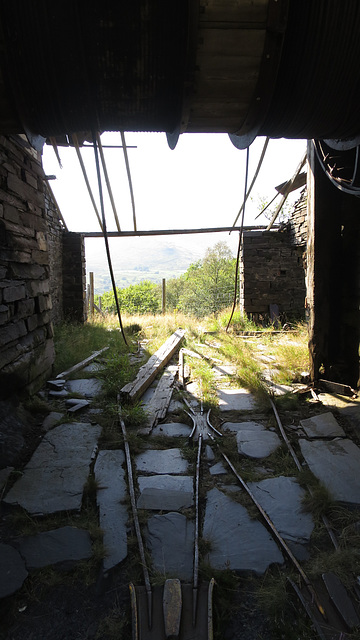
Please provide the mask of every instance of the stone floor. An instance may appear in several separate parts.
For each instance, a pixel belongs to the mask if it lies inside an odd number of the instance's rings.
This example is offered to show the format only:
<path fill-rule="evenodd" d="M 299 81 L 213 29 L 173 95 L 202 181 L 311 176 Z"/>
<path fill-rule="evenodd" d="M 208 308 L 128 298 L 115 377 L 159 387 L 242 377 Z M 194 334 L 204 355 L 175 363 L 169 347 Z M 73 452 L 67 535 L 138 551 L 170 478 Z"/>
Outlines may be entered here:
<path fill-rule="evenodd" d="M 66 401 L 64 412 L 51 412 L 43 421 L 44 436 L 20 476 L 2 498 L 7 507 L 21 506 L 31 515 L 52 514 L 57 512 L 80 511 L 84 485 L 92 467 L 97 487 L 97 501 L 106 554 L 103 563 L 104 575 L 121 563 L 128 554 L 129 516 L 124 452 L 120 449 L 96 450 L 101 431 L 96 421 L 96 397 L 102 390 L 94 367 L 92 379 L 81 378 L 52 386 L 51 392 Z M 192 582 L 194 535 L 194 467 L 188 456 L 191 427 L 177 419 L 178 400 L 172 402 L 165 422 L 156 426 L 146 441 L 145 449 L 135 456 L 133 463 L 137 479 L 137 504 L 139 511 L 149 512 L 143 535 L 156 573 Z M 256 400 L 248 391 L 228 386 L 232 369 L 224 363 L 216 369 L 219 406 L 224 421 L 220 428 L 224 438 L 232 436 L 240 459 L 257 461 L 260 480 L 249 485 L 256 498 L 298 558 L 304 558 L 314 524 L 311 517 L 301 509 L 303 490 L 293 476 L 267 477 L 267 460 L 282 444 L 274 427 L 269 427 L 267 417 L 262 415 Z M 242 490 L 209 438 L 203 450 L 201 478 L 207 488 L 204 504 L 202 536 L 208 548 L 206 558 L 213 569 L 229 569 L 261 575 L 274 563 L 283 565 L 284 557 L 262 522 L 251 518 L 242 502 Z M 305 460 L 313 472 L 338 501 L 360 506 L 360 449 L 349 440 L 329 409 L 329 400 L 323 413 L 301 421 L 300 447 Z M 64 527 L 0 545 L 0 574 L 7 576 L 1 583 L 0 597 L 10 595 L 20 588 L 34 567 L 74 563 L 91 555 L 91 542 L 87 531 L 74 527 Z M 194 414 L 206 437 L 208 428 L 200 407 L 196 386 L 188 389 Z M 359 404 L 354 402 L 341 408 L 352 419 L 355 431 L 360 423 Z M 11 471 L 11 467 L 0 470 L 0 479 L 4 486 Z M 156 436 L 163 439 L 161 448 L 152 445 Z M 238 422 L 233 421 L 234 412 L 240 416 Z M 250 419 L 256 411 L 256 421 Z"/>

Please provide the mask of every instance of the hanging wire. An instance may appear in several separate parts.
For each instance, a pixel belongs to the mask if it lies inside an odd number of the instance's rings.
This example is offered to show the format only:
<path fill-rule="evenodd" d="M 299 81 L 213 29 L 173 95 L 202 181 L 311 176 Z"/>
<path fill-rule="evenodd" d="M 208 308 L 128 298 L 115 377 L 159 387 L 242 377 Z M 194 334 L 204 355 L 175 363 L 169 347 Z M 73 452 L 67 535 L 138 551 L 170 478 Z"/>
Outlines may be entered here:
<path fill-rule="evenodd" d="M 244 222 L 245 208 L 247 196 L 247 183 L 248 179 L 249 159 L 249 147 L 247 147 L 246 164 L 245 180 L 244 191 L 244 200 L 242 208 L 242 213 L 241 224 L 239 232 L 239 238 L 237 255 L 235 271 L 235 280 L 234 297 L 232 310 L 226 329 L 227 333 L 232 320 L 236 305 L 237 292 L 238 282 L 238 276 L 239 266 L 240 252 L 242 240 Z"/>
<path fill-rule="evenodd" d="M 269 141 L 269 137 L 267 137 L 265 141 L 261 155 L 258 164 L 257 168 L 250 186 L 248 192 L 246 193 L 245 194 L 243 203 L 234 221 L 233 226 L 234 228 L 236 224 L 239 217 L 244 210 L 245 208 L 246 202 L 251 192 L 256 180 L 258 175 L 265 155 Z"/>
<path fill-rule="evenodd" d="M 125 138 L 125 134 L 122 130 L 120 133 L 123 147 L 124 158 L 125 162 L 128 179 L 129 186 L 132 205 L 133 217 L 134 231 L 137 231 L 136 217 L 135 206 L 135 202 L 132 183 L 129 160 L 127 152 L 127 148 Z"/>
<path fill-rule="evenodd" d="M 102 229 L 104 237 L 109 270 L 111 278 L 114 295 L 120 327 L 125 344 L 128 345 L 122 323 L 121 315 L 113 269 L 112 266 L 110 251 L 107 233 L 103 195 L 98 151 L 97 144 L 97 134 L 93 130 L 92 136 L 95 159 L 98 182 L 101 212 L 102 218 Z"/>

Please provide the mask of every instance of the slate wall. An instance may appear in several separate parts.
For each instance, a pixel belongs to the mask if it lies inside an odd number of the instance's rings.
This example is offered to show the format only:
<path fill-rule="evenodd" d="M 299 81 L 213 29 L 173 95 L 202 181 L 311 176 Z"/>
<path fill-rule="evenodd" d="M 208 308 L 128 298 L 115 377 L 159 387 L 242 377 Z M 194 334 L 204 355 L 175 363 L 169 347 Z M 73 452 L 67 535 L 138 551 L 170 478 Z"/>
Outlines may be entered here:
<path fill-rule="evenodd" d="M 64 319 L 69 321 L 82 322 L 86 321 L 86 275 L 85 252 L 85 246 L 84 237 L 78 233 L 69 232 L 63 231 L 63 252 L 62 271 L 63 293 L 63 311 Z"/>
<path fill-rule="evenodd" d="M 38 389 L 50 373 L 54 358 L 53 332 L 51 320 L 50 271 L 44 193 L 43 170 L 36 152 L 26 147 L 26 143 L 21 136 L 0 137 L 0 397 L 4 398 L 24 391 L 31 393 Z"/>
<path fill-rule="evenodd" d="M 281 231 L 276 230 L 264 231 L 244 231 L 240 269 L 240 308 L 242 312 L 252 316 L 256 320 L 269 318 L 269 305 L 278 305 L 283 320 L 299 317 L 304 317 L 305 298 L 306 294 L 304 269 L 303 264 L 303 246 L 291 245 L 291 239 L 289 229 Z"/>
<path fill-rule="evenodd" d="M 49 272 L 50 292 L 52 303 L 52 308 L 50 311 L 51 322 L 55 325 L 61 323 L 64 317 L 63 308 L 63 283 L 62 274 L 63 252 L 63 240 L 64 226 L 59 218 L 56 207 L 52 199 L 51 195 L 45 184 L 45 189 L 44 193 L 45 199 L 45 216 L 47 228 L 47 234 L 49 258 Z"/>

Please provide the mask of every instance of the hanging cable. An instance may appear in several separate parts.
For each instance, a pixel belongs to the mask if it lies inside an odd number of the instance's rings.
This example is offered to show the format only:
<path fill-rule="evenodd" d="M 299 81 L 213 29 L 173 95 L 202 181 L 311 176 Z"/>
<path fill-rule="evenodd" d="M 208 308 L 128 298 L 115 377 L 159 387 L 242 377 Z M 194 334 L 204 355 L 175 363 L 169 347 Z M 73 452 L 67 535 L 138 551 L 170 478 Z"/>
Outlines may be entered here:
<path fill-rule="evenodd" d="M 83 160 L 81 155 L 80 148 L 77 136 L 74 132 L 71 137 L 72 137 L 73 142 L 80 165 L 83 175 L 88 191 L 93 207 L 102 231 L 103 231 L 102 223 L 101 221 L 99 212 L 93 195 L 87 174 Z"/>
<path fill-rule="evenodd" d="M 112 207 L 117 228 L 120 233 L 121 229 L 118 217 L 115 203 L 112 191 L 110 180 L 108 174 L 103 150 L 103 146 L 101 140 L 100 133 L 97 133 L 97 143 L 103 169 L 104 176 L 106 183 L 110 200 Z"/>
<path fill-rule="evenodd" d="M 238 280 L 239 263 L 241 246 L 243 233 L 244 219 L 246 200 L 249 163 L 249 147 L 247 147 L 246 164 L 245 180 L 244 193 L 244 202 L 242 208 L 242 213 L 241 224 L 239 232 L 239 238 L 237 255 L 235 273 L 235 280 L 234 297 L 232 310 L 226 329 L 226 333 L 227 333 L 235 311 L 237 294 Z"/>
<path fill-rule="evenodd" d="M 109 270 L 111 278 L 114 295 L 120 327 L 123 339 L 126 345 L 128 345 L 122 323 L 121 315 L 113 269 L 111 260 L 110 251 L 106 227 L 105 211 L 104 204 L 101 180 L 99 157 L 98 153 L 96 132 L 92 131 L 92 136 L 95 159 L 98 182 L 99 190 L 100 203 L 102 218 L 102 228 L 104 237 Z"/>
<path fill-rule="evenodd" d="M 132 183 L 130 168 L 125 138 L 125 135 L 123 131 L 120 131 L 123 148 L 123 150 L 128 179 L 131 199 L 132 205 L 133 217 L 134 231 L 137 231 L 136 218 L 135 206 L 135 202 Z"/>
<path fill-rule="evenodd" d="M 258 165 L 256 170 L 251 184 L 247 193 L 245 193 L 244 200 L 242 205 L 234 221 L 233 226 L 234 228 L 236 224 L 239 217 L 243 211 L 245 207 L 246 202 L 251 192 L 256 180 L 258 175 L 265 155 L 269 141 L 269 137 L 267 137 L 265 141 L 261 155 L 259 160 Z"/>

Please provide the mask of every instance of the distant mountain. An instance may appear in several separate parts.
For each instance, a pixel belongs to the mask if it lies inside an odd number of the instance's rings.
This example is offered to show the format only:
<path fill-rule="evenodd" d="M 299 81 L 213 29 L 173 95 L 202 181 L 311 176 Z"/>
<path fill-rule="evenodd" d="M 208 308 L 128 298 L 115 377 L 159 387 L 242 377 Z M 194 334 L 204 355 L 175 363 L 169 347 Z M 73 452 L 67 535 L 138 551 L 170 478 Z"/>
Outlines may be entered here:
<path fill-rule="evenodd" d="M 122 238 L 110 239 L 110 249 L 114 273 L 117 286 L 123 288 L 146 279 L 155 282 L 161 282 L 163 278 L 168 279 L 179 276 L 187 270 L 190 265 L 203 257 L 207 244 L 202 243 L 182 238 L 180 242 L 176 240 L 167 240 L 163 238 L 147 237 L 140 238 Z M 86 239 L 86 268 L 87 274 L 93 271 L 95 283 L 95 293 L 101 293 L 111 289 L 111 283 L 106 256 L 104 241 L 99 239 Z"/>

